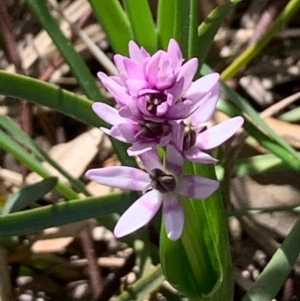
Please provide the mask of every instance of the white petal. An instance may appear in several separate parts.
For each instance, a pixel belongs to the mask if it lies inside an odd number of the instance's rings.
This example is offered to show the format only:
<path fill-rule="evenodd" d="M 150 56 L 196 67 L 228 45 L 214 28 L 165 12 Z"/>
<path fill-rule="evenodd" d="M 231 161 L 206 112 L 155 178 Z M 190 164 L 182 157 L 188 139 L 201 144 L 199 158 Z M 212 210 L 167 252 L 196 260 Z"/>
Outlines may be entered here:
<path fill-rule="evenodd" d="M 101 168 L 88 170 L 85 175 L 89 179 L 103 185 L 123 189 L 141 191 L 145 188 L 150 184 L 150 179 L 149 175 L 145 172 L 139 169 L 130 167 L 118 166 L 111 167 Z"/>
<path fill-rule="evenodd" d="M 183 228 L 184 224 L 184 216 L 182 208 L 176 195 L 172 194 L 171 195 L 167 195 L 164 199 L 163 204 L 163 218 L 168 238 L 172 240 L 176 240 L 179 239 L 182 233 Z"/>
<path fill-rule="evenodd" d="M 197 135 L 197 139 L 195 145 L 197 147 L 204 150 L 208 150 L 218 146 L 227 140 L 232 136 L 234 135 L 237 130 L 241 127 L 244 121 L 243 117 L 238 116 L 227 120 Z"/>
<path fill-rule="evenodd" d="M 194 175 L 190 175 L 188 176 L 184 176 L 180 181 L 177 186 L 178 192 L 183 195 L 191 198 L 198 199 L 203 199 L 207 197 L 217 190 L 219 186 L 219 182 L 215 180 Z"/>
<path fill-rule="evenodd" d="M 137 230 L 145 225 L 152 219 L 159 209 L 162 203 L 162 196 L 157 190 L 153 190 L 148 192 L 141 197 L 129 207 L 121 217 L 118 222 L 114 230 L 115 237 L 122 237 L 133 232 Z"/>

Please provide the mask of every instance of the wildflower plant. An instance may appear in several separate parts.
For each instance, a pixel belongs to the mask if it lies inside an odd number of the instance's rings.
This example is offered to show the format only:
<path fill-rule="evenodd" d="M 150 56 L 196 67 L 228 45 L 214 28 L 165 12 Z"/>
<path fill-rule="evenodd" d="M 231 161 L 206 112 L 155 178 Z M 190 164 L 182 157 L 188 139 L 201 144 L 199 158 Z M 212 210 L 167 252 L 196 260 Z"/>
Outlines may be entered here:
<path fill-rule="evenodd" d="M 120 162 L 119 166 L 99 167 L 87 170 L 83 181 L 91 180 L 100 184 L 121 189 L 121 191 L 101 197 L 90 195 L 83 182 L 73 176 L 56 162 L 6 116 L 0 116 L 0 147 L 11 154 L 30 169 L 47 179 L 36 184 L 26 187 L 11 197 L 1 209 L 0 224 L 0 238 L 24 235 L 50 227 L 94 217 L 135 250 L 141 279 L 130 288 L 130 297 L 122 295 L 120 300 L 137 299 L 156 290 L 165 279 L 190 301 L 233 301 L 233 276 L 226 214 L 222 192 L 222 175 L 216 176 L 216 164 L 219 171 L 226 170 L 229 158 L 218 148 L 242 129 L 272 154 L 263 155 L 264 165 L 256 170 L 252 164 L 257 158 L 249 158 L 236 164 L 233 176 L 251 174 L 268 170 L 276 161 L 300 172 L 299 154 L 270 128 L 245 99 L 224 83 L 256 57 L 272 38 L 300 7 L 300 0 L 291 0 L 271 26 L 255 45 L 248 48 L 229 65 L 220 75 L 212 70 L 205 62 L 216 33 L 228 14 L 242 0 L 232 0 L 216 7 L 202 23 L 198 24 L 199 1 L 189 0 L 159 0 L 155 12 L 151 11 L 147 0 L 125 0 L 121 3 L 117 0 L 88 0 L 100 23 L 115 54 L 113 60 L 117 72 L 98 72 L 98 78 L 116 101 L 112 106 L 107 103 L 90 71 L 69 40 L 65 37 L 44 1 L 36 0 L 25 0 L 59 50 L 86 96 L 81 96 L 30 77 L 0 71 L 0 94 L 28 100 L 49 107 L 76 118 L 94 127 L 98 127 L 109 136 Z M 291 270 L 300 250 L 300 221 L 298 220 L 261 275 L 245 295 L 243 301 L 255 300 L 266 301 L 273 299 Z M 29 206 L 55 186 L 67 202 L 20 211 Z M 42 165 L 45 160 L 69 181 L 70 186 L 53 177 L 52 172 Z M 217 109 L 228 115 L 228 119 L 218 124 L 212 123 L 212 117 Z M 178 294 L 168 292 L 174 300 L 179 300 Z M 225 173 L 225 184 L 229 182 L 230 173 Z M 157 267 L 148 270 L 149 262 Z"/>
<path fill-rule="evenodd" d="M 142 191 L 144 193 L 124 214 L 120 219 L 114 231 L 117 237 L 121 237 L 135 231 L 149 222 L 157 212 L 162 205 L 163 217 L 168 237 L 172 240 L 176 240 L 181 236 L 184 225 L 184 215 L 179 200 L 179 194 L 193 199 L 201 200 L 212 194 L 219 186 L 218 181 L 196 175 L 184 175 L 184 168 L 185 160 L 209 164 L 218 161 L 204 151 L 217 147 L 232 136 L 243 124 L 243 117 L 234 117 L 212 128 L 207 128 L 208 123 L 214 112 L 220 94 L 219 75 L 215 73 L 210 74 L 193 81 L 198 65 L 197 58 L 192 58 L 185 63 L 178 43 L 172 38 L 169 43 L 167 51 L 159 50 L 152 56 L 142 47 L 140 48 L 133 40 L 129 44 L 129 58 L 116 54 L 114 59 L 119 75 L 109 77 L 100 71 L 98 75 L 103 84 L 116 99 L 119 108 L 114 108 L 106 104 L 100 103 L 94 103 L 93 109 L 100 118 L 112 125 L 112 129 L 101 128 L 104 132 L 121 141 L 132 144 L 128 149 L 128 155 L 137 155 L 141 160 L 146 171 L 130 167 L 110 167 L 90 170 L 86 173 L 86 177 L 100 184 L 126 189 Z M 162 164 L 157 152 L 158 147 L 165 151 Z"/>

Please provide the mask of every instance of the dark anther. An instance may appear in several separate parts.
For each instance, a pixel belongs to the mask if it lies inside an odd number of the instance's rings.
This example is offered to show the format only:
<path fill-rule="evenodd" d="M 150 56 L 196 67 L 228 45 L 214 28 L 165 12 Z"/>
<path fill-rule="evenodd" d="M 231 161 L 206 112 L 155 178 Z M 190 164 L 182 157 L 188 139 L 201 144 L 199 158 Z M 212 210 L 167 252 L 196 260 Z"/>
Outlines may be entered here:
<path fill-rule="evenodd" d="M 176 187 L 176 181 L 174 176 L 170 174 L 168 174 L 159 169 L 153 169 L 150 174 L 151 182 L 151 186 L 155 189 L 162 193 L 165 193 L 174 191 Z"/>
<path fill-rule="evenodd" d="M 189 149 L 193 146 L 194 146 L 196 142 L 197 134 L 195 130 L 188 126 L 185 126 L 184 134 L 183 145 L 183 151 L 185 151 Z"/>
<path fill-rule="evenodd" d="M 142 125 L 142 129 L 141 134 L 145 137 L 150 139 L 159 138 L 167 134 L 170 130 L 170 125 L 163 123 L 159 123 L 151 121 L 145 121 Z"/>

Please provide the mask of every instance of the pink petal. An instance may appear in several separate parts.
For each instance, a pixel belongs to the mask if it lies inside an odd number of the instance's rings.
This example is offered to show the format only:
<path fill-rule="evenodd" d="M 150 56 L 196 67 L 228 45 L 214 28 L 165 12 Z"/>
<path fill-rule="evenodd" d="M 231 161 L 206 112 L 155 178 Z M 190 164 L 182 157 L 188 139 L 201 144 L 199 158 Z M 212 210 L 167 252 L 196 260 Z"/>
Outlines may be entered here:
<path fill-rule="evenodd" d="M 127 120 L 127 122 L 118 125 L 118 130 L 123 137 L 125 138 L 128 143 L 132 143 L 136 141 L 135 134 L 140 130 L 140 126 L 136 123 L 133 122 L 129 120 Z"/>
<path fill-rule="evenodd" d="M 184 102 L 175 103 L 174 105 L 170 107 L 167 113 L 167 117 L 172 120 L 183 119 L 187 118 L 193 111 L 192 112 L 193 107 L 193 103 L 189 100 L 185 100 Z"/>
<path fill-rule="evenodd" d="M 129 49 L 130 59 L 137 63 L 143 63 L 145 59 L 149 57 L 150 56 L 146 50 L 142 47 L 140 48 L 134 41 L 130 41 L 129 44 Z"/>
<path fill-rule="evenodd" d="M 133 232 L 137 230 L 145 225 L 152 219 L 159 209 L 162 203 L 162 196 L 157 190 L 153 190 L 148 192 L 141 197 L 129 207 L 121 217 L 118 222 L 114 230 L 114 233 L 117 238 L 122 237 Z"/>
<path fill-rule="evenodd" d="M 94 112 L 102 119 L 109 124 L 114 125 L 115 125 L 126 122 L 126 119 L 122 118 L 118 113 L 118 110 L 106 104 L 98 102 L 94 103 L 93 103 L 92 107 Z"/>
<path fill-rule="evenodd" d="M 178 188 L 178 192 L 183 195 L 191 198 L 198 199 L 203 199 L 207 197 L 217 190 L 219 186 L 219 182 L 215 180 L 210 179 L 194 175 L 187 175 L 189 176 L 184 176 L 178 184 L 177 186 Z"/>
<path fill-rule="evenodd" d="M 152 141 L 154 142 L 135 142 L 132 146 L 128 148 L 127 152 L 129 156 L 138 156 L 156 147 L 156 142 Z"/>
<path fill-rule="evenodd" d="M 150 179 L 149 174 L 137 168 L 118 166 L 113 166 L 111 167 L 92 169 L 88 170 L 85 175 L 87 178 L 98 183 L 99 184 L 107 186 L 112 187 L 128 190 L 142 191 L 144 189 L 150 184 Z"/>
<path fill-rule="evenodd" d="M 181 174 L 184 163 L 184 160 L 182 156 L 178 151 L 172 144 L 168 144 L 166 148 L 166 169 L 171 172 L 174 176 L 178 177 Z"/>
<path fill-rule="evenodd" d="M 196 110 L 190 117 L 192 124 L 198 125 L 206 122 L 210 120 L 212 116 L 215 111 L 215 108 L 219 99 L 220 91 L 219 85 L 217 84 L 216 84 L 207 95 L 206 95 L 197 103 L 196 104 L 197 109 Z"/>
<path fill-rule="evenodd" d="M 162 212 L 165 225 L 166 231 L 168 238 L 174 241 L 180 238 L 183 229 L 184 223 L 184 216 L 182 208 L 178 199 L 176 195 L 172 194 L 168 194 L 164 199 L 163 204 L 163 210 Z"/>
<path fill-rule="evenodd" d="M 161 160 L 158 155 L 156 149 L 151 149 L 151 150 L 139 155 L 139 157 L 148 172 L 152 171 L 154 169 L 163 169 L 163 166 Z"/>
<path fill-rule="evenodd" d="M 212 164 L 217 162 L 218 160 L 214 158 L 208 154 L 203 152 L 195 147 L 193 147 L 185 152 L 185 157 L 189 160 L 193 162 L 207 164 Z"/>
<path fill-rule="evenodd" d="M 178 78 L 183 78 L 184 80 L 184 85 L 182 90 L 185 91 L 190 87 L 192 82 L 193 78 L 194 77 L 198 67 L 198 59 L 194 58 L 193 58 L 188 61 L 182 66 L 181 66 Z"/>
<path fill-rule="evenodd" d="M 107 129 L 103 127 L 100 127 L 101 130 L 107 135 L 114 137 L 114 138 L 123 142 L 127 142 L 127 141 L 124 136 L 123 136 L 119 130 L 118 126 L 114 126 L 110 129 Z"/>
<path fill-rule="evenodd" d="M 109 77 L 105 74 L 101 72 L 100 72 L 97 74 L 102 83 L 106 88 L 112 95 L 120 105 L 125 105 L 129 102 L 132 101 L 132 97 L 129 95 L 128 94 L 125 87 L 121 85 L 114 80 L 113 81 L 113 77 Z"/>
<path fill-rule="evenodd" d="M 179 69 L 182 63 L 183 57 L 182 59 L 182 54 L 179 46 L 176 40 L 175 39 L 171 39 L 169 42 L 167 52 L 169 56 L 170 56 L 173 61 L 174 65 L 173 68 L 177 71 L 179 71 Z"/>
<path fill-rule="evenodd" d="M 191 86 L 186 92 L 186 98 L 192 100 L 194 104 L 195 103 L 200 100 L 208 94 L 212 94 L 210 93 L 216 94 L 216 90 L 219 94 L 219 74 L 217 73 L 212 73 L 201 78 L 194 82 Z"/>
<path fill-rule="evenodd" d="M 146 81 L 142 79 L 138 79 L 133 78 L 126 80 L 126 84 L 129 91 L 130 95 L 135 96 L 137 96 L 140 90 L 147 88 L 148 86 Z"/>
<path fill-rule="evenodd" d="M 195 146 L 200 148 L 201 149 L 206 150 L 211 149 L 218 146 L 227 140 L 236 133 L 236 132 L 243 124 L 244 120 L 242 117 L 238 116 L 227 120 L 199 134 L 198 134 Z"/>

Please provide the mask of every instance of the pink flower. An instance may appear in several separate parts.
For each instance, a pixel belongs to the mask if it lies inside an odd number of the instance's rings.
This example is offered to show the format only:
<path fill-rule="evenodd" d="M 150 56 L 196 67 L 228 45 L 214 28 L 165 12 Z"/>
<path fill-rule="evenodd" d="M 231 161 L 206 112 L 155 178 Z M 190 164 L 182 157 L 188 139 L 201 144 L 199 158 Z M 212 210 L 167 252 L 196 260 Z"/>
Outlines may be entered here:
<path fill-rule="evenodd" d="M 156 117 L 174 120 L 175 119 L 188 117 L 192 112 L 195 102 L 183 96 L 190 87 L 199 63 L 195 57 L 182 65 L 183 61 L 182 55 L 179 46 L 175 40 L 171 38 L 167 51 L 159 50 L 152 57 L 147 53 L 144 48 L 139 48 L 132 40 L 129 44 L 129 48 L 130 58 L 116 54 L 114 59 L 119 75 L 109 77 L 105 74 L 99 71 L 98 75 L 103 84 L 115 98 L 120 107 L 120 115 L 132 119 L 140 119 L 141 117 L 155 121 Z M 197 98 L 196 102 L 201 100 Z"/>
<path fill-rule="evenodd" d="M 172 125 L 167 121 L 162 120 L 152 121 L 141 118 L 135 121 L 129 118 L 125 118 L 120 115 L 118 110 L 113 108 L 112 107 L 102 103 L 93 103 L 93 109 L 96 114 L 106 122 L 112 125 L 112 129 L 101 128 L 102 131 L 111 136 L 121 141 L 132 144 L 132 145 L 128 150 L 128 154 L 132 156 L 137 155 L 155 148 L 157 145 L 162 147 L 169 143 L 172 137 L 172 129 L 177 125 Z"/>
<path fill-rule="evenodd" d="M 152 219 L 162 205 L 162 212 L 167 234 L 171 240 L 177 240 L 181 235 L 184 224 L 184 215 L 178 198 L 178 194 L 191 198 L 198 199 L 202 199 L 207 197 L 213 193 L 219 187 L 219 183 L 214 180 L 194 175 L 181 175 L 184 161 L 181 155 L 174 146 L 168 145 L 166 149 L 166 167 L 164 168 L 156 152 L 150 151 L 145 153 L 140 156 L 141 160 L 145 167 L 146 171 L 135 168 L 118 166 L 96 169 L 91 169 L 86 173 L 86 177 L 100 184 L 123 189 L 142 191 L 143 195 L 131 205 L 120 218 L 115 228 L 114 232 L 116 237 L 121 237 L 131 233 L 144 226 Z"/>
<path fill-rule="evenodd" d="M 239 128 L 243 125 L 244 119 L 240 116 L 229 119 L 213 127 L 207 129 L 207 125 L 213 114 L 219 98 L 220 90 L 218 82 L 219 74 L 214 73 L 201 78 L 195 82 L 187 92 L 189 98 L 193 99 L 193 97 L 197 98 L 201 97 L 201 94 L 206 95 L 198 105 L 196 110 L 187 118 L 178 122 L 179 127 L 172 131 L 173 135 L 172 141 L 177 148 L 183 155 L 187 159 L 193 162 L 204 163 L 214 163 L 218 161 L 203 151 L 212 149 L 220 145 L 234 135 Z"/>

